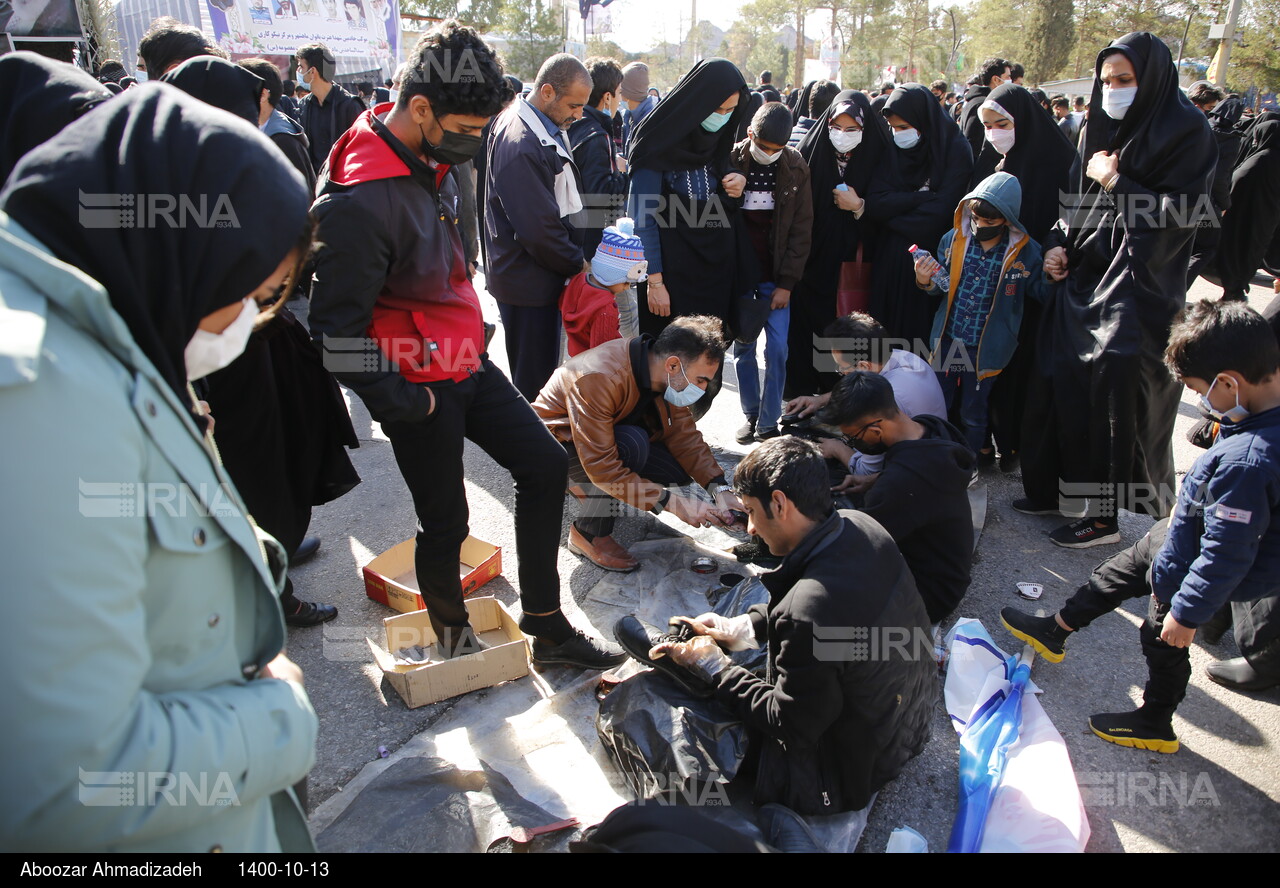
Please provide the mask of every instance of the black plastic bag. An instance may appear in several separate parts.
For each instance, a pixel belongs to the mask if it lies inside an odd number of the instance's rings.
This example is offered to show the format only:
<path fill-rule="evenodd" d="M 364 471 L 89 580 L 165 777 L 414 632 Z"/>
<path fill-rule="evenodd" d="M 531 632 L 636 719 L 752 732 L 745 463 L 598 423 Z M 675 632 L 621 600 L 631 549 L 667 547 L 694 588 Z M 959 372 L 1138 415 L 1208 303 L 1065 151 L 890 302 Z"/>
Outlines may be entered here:
<path fill-rule="evenodd" d="M 626 680 L 604 698 L 595 724 L 602 743 L 639 799 L 653 799 L 662 803 L 710 806 L 729 804 L 724 786 L 736 775 L 746 753 L 746 728 L 719 700 L 694 697 L 662 673 L 649 670 Z"/>

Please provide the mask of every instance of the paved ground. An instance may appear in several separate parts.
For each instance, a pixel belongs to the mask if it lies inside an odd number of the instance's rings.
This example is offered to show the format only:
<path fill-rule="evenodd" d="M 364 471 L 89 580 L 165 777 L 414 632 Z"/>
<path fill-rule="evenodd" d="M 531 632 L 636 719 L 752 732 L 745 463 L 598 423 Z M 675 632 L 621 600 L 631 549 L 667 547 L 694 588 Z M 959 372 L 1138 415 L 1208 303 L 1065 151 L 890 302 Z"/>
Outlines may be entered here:
<path fill-rule="evenodd" d="M 1213 684 L 1202 672 L 1206 662 L 1238 655 L 1229 633 L 1217 647 L 1196 643 L 1191 650 L 1194 673 L 1189 693 L 1174 722 L 1183 749 L 1172 757 L 1126 749 L 1094 739 L 1085 722 L 1092 713 L 1125 710 L 1140 697 L 1145 668 L 1138 642 L 1139 601 L 1073 638 L 1062 665 L 1037 662 L 1033 676 L 1044 692 L 1042 703 L 1067 742 L 1087 806 L 1092 830 L 1090 851 L 1259 851 L 1280 848 L 1280 706 L 1280 690 L 1240 695 Z M 356 398 L 351 410 L 362 446 L 352 457 L 365 482 L 343 499 L 316 510 L 311 529 L 325 540 L 318 558 L 293 573 L 299 595 L 339 606 L 339 619 L 325 627 L 291 631 L 289 654 L 301 664 L 321 723 L 317 762 L 310 779 L 310 808 L 335 794 L 385 746 L 392 751 L 427 729 L 451 706 L 449 701 L 409 711 L 371 663 L 364 637 L 378 638 L 387 609 L 365 598 L 359 569 L 375 555 L 414 535 L 414 512 L 386 441 Z M 999 624 L 999 608 L 1021 601 L 1012 594 L 1016 581 L 1031 580 L 1045 584 L 1043 606 L 1052 613 L 1101 560 L 1140 538 L 1151 520 L 1125 513 L 1122 544 L 1082 552 L 1056 548 L 1045 537 L 1056 521 L 1019 515 L 1008 504 L 1021 493 L 1018 475 L 986 474 L 989 496 L 987 524 L 976 555 L 971 590 L 956 616 L 978 617 L 1011 652 L 1016 646 Z M 893 828 L 906 823 L 925 835 L 934 851 L 944 848 L 956 807 L 957 742 L 939 702 L 931 744 L 879 798 L 860 848 L 880 852 Z M 511 478 L 476 448 L 467 445 L 466 466 L 472 533 L 503 547 L 505 574 L 484 588 L 510 605 L 516 602 Z M 730 468 L 746 450 L 732 441 L 740 419 L 732 373 L 727 373 L 725 389 L 700 427 L 723 463 Z M 604 573 L 561 548 L 559 566 L 569 596 L 580 600 Z M 1199 452 L 1183 438 L 1195 415 L 1190 397 L 1184 397 L 1174 441 L 1180 476 Z M 624 545 L 653 532 L 654 518 L 634 514 L 619 522 L 618 537 Z M 1255 285 L 1251 303 L 1259 309 L 1271 299 L 1269 290 Z M 1190 298 L 1216 297 L 1218 290 L 1200 281 Z M 500 330 L 492 354 L 505 365 Z M 496 307 L 486 298 L 486 315 L 496 321 Z"/>

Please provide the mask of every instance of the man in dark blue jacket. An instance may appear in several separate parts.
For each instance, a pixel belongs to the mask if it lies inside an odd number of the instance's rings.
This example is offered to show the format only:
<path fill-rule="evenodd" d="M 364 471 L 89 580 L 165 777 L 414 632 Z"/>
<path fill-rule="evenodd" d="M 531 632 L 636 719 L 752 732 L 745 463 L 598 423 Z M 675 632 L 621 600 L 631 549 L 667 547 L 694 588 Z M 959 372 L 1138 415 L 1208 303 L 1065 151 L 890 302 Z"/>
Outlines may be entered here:
<path fill-rule="evenodd" d="M 545 61 L 527 98 L 519 98 L 494 121 L 486 169 L 484 226 L 487 288 L 499 304 L 513 383 L 528 401 L 533 401 L 559 363 L 560 316 L 558 302 L 567 279 L 589 268 L 569 218 L 583 209 L 578 176 L 564 131 L 580 118 L 592 92 L 592 81 L 583 63 L 570 54 L 559 54 Z"/>
<path fill-rule="evenodd" d="M 617 155 L 612 135 L 613 116 L 620 103 L 619 88 L 623 79 L 622 70 L 615 60 L 604 58 L 591 58 L 586 63 L 593 85 L 588 105 L 583 109 L 583 117 L 570 127 L 568 134 L 574 160 L 580 173 L 584 207 L 583 219 L 578 227 L 585 259 L 589 262 L 602 238 L 604 228 L 610 225 L 623 212 L 627 181 L 624 160 Z"/>
<path fill-rule="evenodd" d="M 1122 745 L 1172 754 L 1180 747 L 1172 726 L 1172 714 L 1184 697 L 1192 669 L 1187 649 L 1198 629 L 1229 601 L 1252 601 L 1274 593 L 1280 586 L 1280 348 L 1267 321 L 1245 305 L 1202 301 L 1172 328 L 1164 359 L 1176 376 L 1199 397 L 1200 410 L 1221 423 L 1218 441 L 1197 459 L 1183 481 L 1172 517 L 1157 523 L 1138 544 L 1104 562 L 1055 616 L 1036 618 L 1007 607 L 1001 613 L 1006 627 L 1052 662 L 1063 660 L 1065 637 L 1131 598 L 1150 595 L 1150 607 L 1140 635 L 1149 671 L 1142 707 L 1133 712 L 1092 716 L 1089 725 L 1098 737 Z M 1250 690 L 1272 686 L 1275 680 L 1245 673 L 1219 683 Z"/>

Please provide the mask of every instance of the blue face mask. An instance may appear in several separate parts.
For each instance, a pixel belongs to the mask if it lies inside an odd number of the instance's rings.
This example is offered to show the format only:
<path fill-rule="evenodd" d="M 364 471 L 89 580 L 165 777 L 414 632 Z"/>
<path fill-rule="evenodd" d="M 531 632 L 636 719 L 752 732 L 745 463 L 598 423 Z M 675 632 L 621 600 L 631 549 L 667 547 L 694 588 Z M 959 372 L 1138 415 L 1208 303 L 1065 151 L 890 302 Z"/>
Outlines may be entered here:
<path fill-rule="evenodd" d="M 709 132 L 717 132 L 727 123 L 732 115 L 732 112 L 724 113 L 711 112 L 701 123 L 702 128 Z"/>
<path fill-rule="evenodd" d="M 682 365 L 681 372 L 685 379 L 686 385 L 684 389 L 678 391 L 672 386 L 670 373 L 668 373 L 668 385 L 664 394 L 665 400 L 674 406 L 681 407 L 688 407 L 700 399 L 706 391 L 694 385 L 689 381 Z"/>
<path fill-rule="evenodd" d="M 297 77 L 296 81 L 297 85 L 301 87 L 308 92 L 311 91 L 311 85 L 304 79 L 301 68 L 295 72 Z"/>
<path fill-rule="evenodd" d="M 1199 409 L 1202 414 L 1219 422 L 1238 423 L 1250 416 L 1249 412 L 1239 404 L 1238 389 L 1236 393 L 1236 405 L 1225 411 L 1220 411 L 1213 407 L 1208 397 L 1217 381 L 1216 377 L 1205 394 L 1199 396 Z"/>

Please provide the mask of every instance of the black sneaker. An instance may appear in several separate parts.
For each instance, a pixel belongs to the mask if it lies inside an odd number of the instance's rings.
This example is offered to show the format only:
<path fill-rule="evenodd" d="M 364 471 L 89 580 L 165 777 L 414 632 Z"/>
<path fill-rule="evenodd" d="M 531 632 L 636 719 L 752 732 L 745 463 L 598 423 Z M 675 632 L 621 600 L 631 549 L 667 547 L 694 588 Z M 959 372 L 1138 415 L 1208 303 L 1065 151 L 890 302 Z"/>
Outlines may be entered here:
<path fill-rule="evenodd" d="M 573 636 L 562 644 L 554 645 L 535 637 L 532 646 L 532 661 L 537 666 L 559 665 L 573 666 L 587 669 L 605 669 L 619 665 L 627 659 L 626 653 L 605 641 L 588 636 L 578 629 Z"/>
<path fill-rule="evenodd" d="M 686 624 L 680 623 L 681 629 L 670 625 L 668 633 L 663 633 L 641 621 L 633 615 L 626 615 L 615 624 L 614 635 L 621 646 L 632 658 L 659 671 L 696 696 L 706 698 L 714 694 L 714 686 L 688 669 L 679 665 L 667 655 L 652 660 L 648 654 L 652 647 L 665 642 L 683 642 L 693 636 Z"/>
<path fill-rule="evenodd" d="M 758 429 L 755 434 L 754 439 L 759 442 L 763 442 L 772 438 L 778 437 L 782 434 L 778 427 L 774 426 L 768 428 Z"/>
<path fill-rule="evenodd" d="M 999 471 L 1006 474 L 1014 472 L 1018 470 L 1020 463 L 1019 455 L 1017 451 L 1013 451 L 1008 453 L 1001 452 L 998 457 L 998 465 Z"/>
<path fill-rule="evenodd" d="M 1048 535 L 1052 543 L 1061 547 L 1081 549 L 1101 545 L 1119 543 L 1121 539 L 1117 523 L 1109 523 L 1099 528 L 1094 519 L 1086 517 L 1059 528 Z"/>
<path fill-rule="evenodd" d="M 996 452 L 992 450 L 979 451 L 976 455 L 976 464 L 979 468 L 995 466 L 996 462 Z"/>
<path fill-rule="evenodd" d="M 1004 625 L 1012 635 L 1025 643 L 1030 644 L 1041 657 L 1052 663 L 1060 663 L 1065 657 L 1064 642 L 1069 632 L 1058 625 L 1054 616 L 1038 617 L 1026 614 L 1012 607 L 1006 607 L 1001 610 L 1001 618 Z"/>
<path fill-rule="evenodd" d="M 1176 753 L 1179 748 L 1179 742 L 1172 728 L 1171 720 L 1158 720 L 1145 715 L 1140 709 L 1132 712 L 1094 715 L 1089 718 L 1089 727 L 1100 738 L 1119 745 L 1162 753 Z"/>
<path fill-rule="evenodd" d="M 1026 497 L 1012 501 L 1011 505 L 1014 510 L 1023 514 L 1041 516 L 1059 516 L 1073 518 L 1080 518 L 1085 516 L 1084 510 L 1063 510 L 1059 504 L 1044 504 Z"/>
<path fill-rule="evenodd" d="M 737 430 L 735 438 L 736 442 L 740 444 L 748 444 L 754 441 L 756 425 L 756 417 L 747 416 L 744 424 Z"/>

